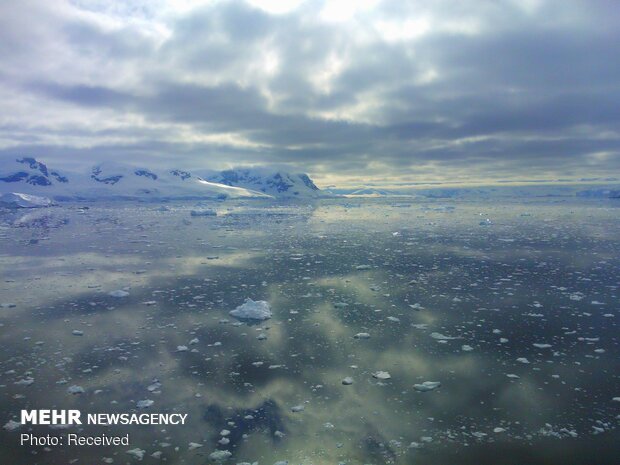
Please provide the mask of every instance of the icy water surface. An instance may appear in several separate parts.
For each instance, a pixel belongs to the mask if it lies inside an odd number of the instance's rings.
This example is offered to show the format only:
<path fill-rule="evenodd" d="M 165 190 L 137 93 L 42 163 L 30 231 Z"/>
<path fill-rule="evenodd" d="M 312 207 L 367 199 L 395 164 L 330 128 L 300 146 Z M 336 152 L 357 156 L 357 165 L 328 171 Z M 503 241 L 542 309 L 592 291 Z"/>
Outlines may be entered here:
<path fill-rule="evenodd" d="M 0 424 L 19 420 L 20 408 L 78 409 L 85 413 L 177 412 L 189 414 L 187 426 L 75 427 L 62 431 L 33 426 L 33 433 L 130 434 L 130 447 L 52 448 L 19 446 L 19 435 L 29 427 L 0 429 L 0 464 L 139 463 L 127 449 L 144 450 L 142 463 L 207 464 L 214 450 L 231 451 L 230 463 L 287 461 L 291 464 L 594 464 L 619 463 L 620 365 L 618 340 L 620 256 L 620 203 L 599 201 L 398 202 L 383 200 L 330 200 L 307 206 L 264 204 L 258 201 L 153 205 L 121 203 L 64 205 L 49 210 L 0 214 Z M 255 325 L 237 321 L 228 314 L 248 298 L 268 301 L 274 317 Z M 219 216 L 190 216 L 190 210 L 216 209 Z M 146 410 L 137 409 L 138 401 L 154 401 Z"/>

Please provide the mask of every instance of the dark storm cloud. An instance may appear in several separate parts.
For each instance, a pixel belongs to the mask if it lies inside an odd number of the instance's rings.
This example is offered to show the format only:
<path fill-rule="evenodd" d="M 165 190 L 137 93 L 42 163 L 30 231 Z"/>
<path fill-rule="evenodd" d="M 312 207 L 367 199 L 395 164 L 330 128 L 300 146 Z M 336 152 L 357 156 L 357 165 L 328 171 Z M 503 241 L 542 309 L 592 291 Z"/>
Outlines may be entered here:
<path fill-rule="evenodd" d="M 215 167 L 239 163 L 286 163 L 319 176 L 375 178 L 404 177 L 468 178 L 592 175 L 620 168 L 620 65 L 615 44 L 620 43 L 620 9 L 615 2 L 407 2 L 379 2 L 369 9 L 360 8 L 342 22 L 329 15 L 327 2 L 305 2 L 282 15 L 241 2 L 217 2 L 176 11 L 170 4 L 126 3 L 103 10 L 97 2 L 79 1 L 52 8 L 36 2 L 1 6 L 0 77 L 4 85 L 0 95 L 5 113 L 0 130 L 4 153 L 27 153 L 57 160 L 129 157 L 138 164 L 179 164 L 189 167 Z M 21 33 L 19 24 L 33 24 L 31 35 Z"/>

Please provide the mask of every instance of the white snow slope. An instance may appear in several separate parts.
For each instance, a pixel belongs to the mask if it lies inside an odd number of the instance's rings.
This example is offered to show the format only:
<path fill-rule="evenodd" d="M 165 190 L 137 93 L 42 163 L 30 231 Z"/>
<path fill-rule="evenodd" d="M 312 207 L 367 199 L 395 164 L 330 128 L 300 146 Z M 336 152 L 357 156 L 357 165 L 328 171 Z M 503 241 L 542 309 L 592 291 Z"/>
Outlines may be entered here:
<path fill-rule="evenodd" d="M 306 189 L 299 195 L 299 188 L 297 196 L 309 197 L 308 192 L 315 194 L 318 190 L 306 175 L 289 175 L 285 173 L 277 173 L 273 175 L 264 174 L 262 179 L 254 177 L 251 183 L 238 183 L 232 181 L 235 171 L 230 170 L 214 174 L 208 179 L 183 170 L 176 169 L 154 170 L 126 165 L 109 163 L 98 164 L 86 172 L 63 172 L 52 169 L 39 160 L 29 157 L 0 159 L 0 194 L 12 192 L 17 192 L 48 197 L 59 200 L 76 199 L 93 200 L 103 198 L 151 199 L 182 198 L 195 199 L 212 198 L 216 199 L 235 198 L 270 198 L 294 196 L 289 179 L 295 181 L 295 186 L 300 185 Z M 242 173 L 236 179 L 244 178 Z"/>

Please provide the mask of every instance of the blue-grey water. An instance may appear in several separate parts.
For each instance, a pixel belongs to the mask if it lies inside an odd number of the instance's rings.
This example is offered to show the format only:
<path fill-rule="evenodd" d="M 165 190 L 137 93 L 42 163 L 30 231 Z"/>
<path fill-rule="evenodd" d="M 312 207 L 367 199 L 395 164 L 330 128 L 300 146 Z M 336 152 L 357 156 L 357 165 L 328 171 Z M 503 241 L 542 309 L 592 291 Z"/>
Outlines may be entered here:
<path fill-rule="evenodd" d="M 118 202 L 70 204 L 38 211 L 0 212 L 0 425 L 19 420 L 19 410 L 41 408 L 78 409 L 85 413 L 189 413 L 187 426 L 72 426 L 65 430 L 26 426 L 0 429 L 0 464 L 65 464 L 136 463 L 207 464 L 213 451 L 230 451 L 227 463 L 352 464 L 620 464 L 620 350 L 619 346 L 620 202 L 567 199 L 501 199 L 491 201 L 352 199 L 320 201 L 312 205 L 272 204 L 257 201 L 197 202 L 152 204 Z M 19 445 L 21 432 L 43 434 L 130 434 L 130 447 L 40 447 Z M 239 322 L 228 314 L 248 298 L 269 301 L 274 317 L 259 323 Z M 218 216 L 192 217 L 189 210 L 215 209 Z M 429 391 L 417 390 L 426 381 L 441 383 Z M 136 408 L 141 400 L 154 401 L 146 410 Z M 143 450 L 142 461 L 127 450 Z M 80 386 L 84 392 L 68 393 L 70 386 Z"/>

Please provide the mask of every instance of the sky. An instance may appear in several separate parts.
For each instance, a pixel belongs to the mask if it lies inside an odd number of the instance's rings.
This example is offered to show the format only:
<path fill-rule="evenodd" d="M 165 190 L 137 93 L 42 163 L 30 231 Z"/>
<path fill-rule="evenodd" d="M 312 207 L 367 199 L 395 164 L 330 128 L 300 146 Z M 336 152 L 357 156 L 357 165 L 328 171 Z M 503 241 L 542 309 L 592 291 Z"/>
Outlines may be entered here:
<path fill-rule="evenodd" d="M 244 1 L 190 0 L 6 0 L 0 2 L 0 155 L 39 157 L 55 167 L 89 166 L 109 159 L 153 168 L 222 169 L 237 166 L 275 165 L 310 174 L 321 185 L 388 184 L 416 182 L 468 182 L 512 180 L 575 179 L 620 175 L 620 2 L 613 0 L 382 1 L 376 0 L 303 1 L 253 0 Z"/>

